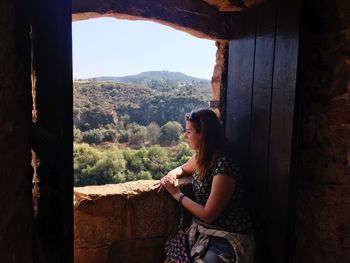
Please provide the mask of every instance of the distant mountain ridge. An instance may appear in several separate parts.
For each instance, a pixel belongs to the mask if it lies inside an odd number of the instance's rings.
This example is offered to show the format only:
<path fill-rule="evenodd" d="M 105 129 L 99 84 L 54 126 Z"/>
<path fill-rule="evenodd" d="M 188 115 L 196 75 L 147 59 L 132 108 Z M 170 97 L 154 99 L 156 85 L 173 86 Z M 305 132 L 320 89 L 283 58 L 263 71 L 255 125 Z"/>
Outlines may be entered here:
<path fill-rule="evenodd" d="M 86 80 L 109 81 L 117 82 L 121 83 L 125 83 L 142 84 L 148 81 L 157 80 L 167 80 L 176 84 L 189 83 L 193 81 L 202 84 L 210 84 L 210 80 L 193 77 L 180 72 L 162 71 L 148 71 L 144 72 L 134 75 L 130 75 L 121 77 L 107 76 L 101 76 L 93 78 L 86 79 Z"/>

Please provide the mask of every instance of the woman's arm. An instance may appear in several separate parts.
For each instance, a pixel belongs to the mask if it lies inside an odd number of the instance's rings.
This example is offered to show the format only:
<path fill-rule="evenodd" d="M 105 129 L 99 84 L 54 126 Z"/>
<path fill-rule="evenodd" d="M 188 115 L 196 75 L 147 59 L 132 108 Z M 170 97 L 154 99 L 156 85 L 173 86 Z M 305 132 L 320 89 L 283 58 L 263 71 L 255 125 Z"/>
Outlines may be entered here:
<path fill-rule="evenodd" d="M 182 205 L 191 213 L 195 216 L 200 219 L 204 222 L 209 224 L 216 220 L 224 210 L 228 203 L 234 191 L 235 185 L 235 181 L 233 177 L 219 174 L 215 176 L 214 175 L 213 179 L 211 191 L 205 207 L 195 202 L 185 195 L 182 200 Z M 179 188 L 174 186 L 176 185 L 170 180 L 165 181 L 165 186 L 174 199 L 178 201 L 181 193 Z"/>
<path fill-rule="evenodd" d="M 178 167 L 177 167 L 169 172 L 168 173 L 166 176 L 169 176 L 173 178 L 179 178 L 185 175 L 190 175 L 194 173 L 196 169 L 196 161 L 195 156 L 192 156 L 187 162 L 182 165 Z"/>
<path fill-rule="evenodd" d="M 194 173 L 196 169 L 196 159 L 194 154 L 188 161 L 182 165 L 173 170 L 178 169 L 176 178 L 179 178 L 185 175 L 190 175 L 194 174 Z"/>
<path fill-rule="evenodd" d="M 196 169 L 196 161 L 195 156 L 192 156 L 187 162 L 180 166 L 173 169 L 156 184 L 158 187 L 158 192 L 162 191 L 164 188 L 164 184 L 165 180 L 171 179 L 172 181 L 176 179 L 186 175 L 190 175 L 194 173 Z M 174 183 L 175 185 L 175 180 Z"/>

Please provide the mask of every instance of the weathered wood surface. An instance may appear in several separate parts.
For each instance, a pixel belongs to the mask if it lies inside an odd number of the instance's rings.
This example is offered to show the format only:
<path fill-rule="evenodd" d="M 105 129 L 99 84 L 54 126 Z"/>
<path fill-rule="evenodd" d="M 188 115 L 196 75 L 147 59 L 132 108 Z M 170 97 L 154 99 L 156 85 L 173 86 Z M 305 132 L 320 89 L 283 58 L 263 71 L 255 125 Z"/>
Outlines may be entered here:
<path fill-rule="evenodd" d="M 36 149 L 40 160 L 39 175 L 41 181 L 40 186 L 40 194 L 38 224 L 38 236 L 41 241 L 45 255 L 50 262 L 73 262 L 73 154 L 72 143 L 73 139 L 72 132 L 73 126 L 72 122 L 73 104 L 72 75 L 71 1 L 46 1 L 40 0 L 32 3 L 32 22 L 34 41 L 34 58 L 36 75 L 38 119 L 32 141 L 32 147 Z"/>
<path fill-rule="evenodd" d="M 296 86 L 299 31 L 299 2 L 286 0 L 278 2 L 273 1 L 235 17 L 233 25 L 237 26 L 230 42 L 227 97 L 226 132 L 233 145 L 235 153 L 244 173 L 247 190 L 248 204 L 253 216 L 257 238 L 257 248 L 258 262 L 286 262 L 290 259 L 289 254 L 292 249 L 290 227 L 293 222 L 293 196 L 291 168 L 292 162 L 294 122 L 294 110 Z"/>

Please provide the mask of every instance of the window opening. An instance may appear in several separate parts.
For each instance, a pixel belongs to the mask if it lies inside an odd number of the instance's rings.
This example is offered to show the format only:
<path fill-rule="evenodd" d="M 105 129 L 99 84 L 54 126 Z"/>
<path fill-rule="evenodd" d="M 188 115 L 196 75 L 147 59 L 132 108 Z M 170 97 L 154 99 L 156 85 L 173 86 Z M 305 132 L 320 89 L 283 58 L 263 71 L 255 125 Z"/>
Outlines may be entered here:
<path fill-rule="evenodd" d="M 112 42 L 115 49 L 121 49 L 115 39 L 104 36 L 95 37 L 94 33 L 102 28 L 92 28 L 86 33 L 78 30 L 79 24 L 86 21 L 73 22 L 73 55 L 74 81 L 74 181 L 76 186 L 116 183 L 144 179 L 159 179 L 170 170 L 194 155 L 186 144 L 182 135 L 185 123 L 184 118 L 185 113 L 200 108 L 208 108 L 212 93 L 210 79 L 214 70 L 216 49 L 214 41 L 196 39 L 196 46 L 192 46 L 190 51 L 185 50 L 187 44 L 179 44 L 178 49 L 171 49 L 169 42 L 157 47 L 155 46 L 167 37 L 161 33 L 155 36 L 150 33 L 138 32 L 138 40 L 132 40 L 131 35 L 130 28 L 119 31 L 110 29 L 114 25 L 102 26 L 109 29 L 109 34 L 121 36 L 117 39 L 131 48 L 116 57 L 111 50 L 104 59 L 106 65 L 114 61 L 105 72 L 96 70 L 89 74 L 83 74 L 79 67 L 92 68 L 98 61 L 97 49 L 88 50 L 89 44 L 97 39 L 107 43 Z M 183 64 L 183 68 L 189 64 L 194 68 L 200 68 L 204 60 L 211 60 L 209 72 L 205 77 L 198 76 L 192 77 L 188 71 L 167 68 L 167 64 Z M 200 49 L 201 41 L 212 46 L 191 61 L 185 59 L 181 60 L 181 53 L 188 52 L 188 56 L 193 55 Z M 81 50 L 85 50 L 90 58 L 79 64 L 77 60 Z M 155 63 L 157 54 L 168 56 L 170 61 Z M 139 64 L 146 64 L 144 60 L 148 60 L 149 68 L 138 69 Z M 168 28 L 162 25 L 146 22 L 155 25 L 160 32 L 165 32 L 160 28 Z M 188 39 L 187 33 L 176 31 L 177 39 L 182 34 Z M 135 69 L 135 72 L 121 72 L 123 68 Z M 103 18 L 107 24 L 117 20 Z M 118 21 L 129 24 L 140 22 L 130 21 Z M 154 38 L 153 44 L 148 42 L 147 38 Z M 150 57 L 145 55 L 153 51 L 157 51 Z M 102 45 L 98 49 L 108 49 Z M 132 59 L 137 62 L 131 64 Z M 97 26 L 92 23 L 91 27 Z M 122 67 L 118 68 L 121 63 Z"/>

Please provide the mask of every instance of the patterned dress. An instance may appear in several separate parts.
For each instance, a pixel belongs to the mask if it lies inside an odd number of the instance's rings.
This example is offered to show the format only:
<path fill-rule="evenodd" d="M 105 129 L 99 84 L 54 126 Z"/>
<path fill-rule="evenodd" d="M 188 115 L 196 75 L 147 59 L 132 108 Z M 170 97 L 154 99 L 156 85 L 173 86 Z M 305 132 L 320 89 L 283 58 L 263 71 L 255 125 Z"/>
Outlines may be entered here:
<path fill-rule="evenodd" d="M 197 170 L 192 177 L 192 184 L 196 202 L 204 206 L 206 203 L 210 194 L 212 183 L 214 176 L 230 176 L 234 178 L 235 184 L 234 192 L 227 206 L 222 213 L 211 225 L 217 229 L 240 234 L 252 234 L 252 227 L 250 219 L 245 209 L 244 200 L 244 194 L 241 175 L 237 166 L 231 158 L 226 156 L 222 156 L 217 160 L 216 164 L 209 169 L 206 176 L 203 181 L 199 181 L 199 174 Z"/>

